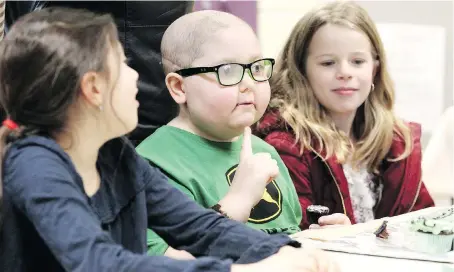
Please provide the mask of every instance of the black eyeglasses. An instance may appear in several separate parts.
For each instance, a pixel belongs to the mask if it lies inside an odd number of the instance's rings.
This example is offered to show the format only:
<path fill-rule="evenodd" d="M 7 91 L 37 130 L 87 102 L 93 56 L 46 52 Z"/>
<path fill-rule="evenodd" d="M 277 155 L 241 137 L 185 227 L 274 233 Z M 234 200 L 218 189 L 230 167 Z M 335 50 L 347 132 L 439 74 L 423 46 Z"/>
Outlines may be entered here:
<path fill-rule="evenodd" d="M 266 81 L 270 79 L 272 75 L 275 60 L 271 58 L 267 58 L 263 59 L 257 60 L 249 64 L 232 63 L 228 63 L 215 66 L 211 67 L 197 67 L 182 69 L 175 72 L 184 77 L 205 73 L 216 72 L 218 82 L 223 86 L 232 86 L 237 84 L 241 82 L 244 76 L 245 71 L 247 70 L 252 79 L 258 82 Z"/>

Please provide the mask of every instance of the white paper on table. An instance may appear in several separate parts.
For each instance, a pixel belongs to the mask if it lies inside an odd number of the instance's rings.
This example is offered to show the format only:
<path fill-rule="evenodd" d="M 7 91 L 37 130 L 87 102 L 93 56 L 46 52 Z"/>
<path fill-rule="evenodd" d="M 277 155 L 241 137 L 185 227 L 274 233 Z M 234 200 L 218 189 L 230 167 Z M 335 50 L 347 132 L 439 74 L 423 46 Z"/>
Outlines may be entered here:
<path fill-rule="evenodd" d="M 445 56 L 446 44 L 445 33 L 445 28 L 440 26 L 409 24 L 391 23 L 378 23 L 377 27 L 384 44 L 388 66 L 388 70 L 394 83 L 396 94 L 395 113 L 406 120 L 421 123 L 424 131 L 432 131 L 443 110 L 443 101 L 445 93 L 444 85 L 446 60 Z"/>
<path fill-rule="evenodd" d="M 385 218 L 388 222 L 388 231 L 390 235 L 387 240 L 383 240 L 376 237 L 372 232 L 368 231 L 355 234 L 350 236 L 340 237 L 334 240 L 325 241 L 315 240 L 305 238 L 301 235 L 297 240 L 303 244 L 305 248 L 317 248 L 329 251 L 339 252 L 353 254 L 400 259 L 424 261 L 443 263 L 454 264 L 454 251 L 441 254 L 434 254 L 418 252 L 405 247 L 403 242 L 405 238 L 403 228 L 410 221 L 421 216 L 429 217 L 438 216 L 442 213 L 454 207 L 454 206 L 448 207 L 432 207 L 409 213 L 393 217 Z"/>
<path fill-rule="evenodd" d="M 362 234 L 352 237 L 346 237 L 336 240 L 324 242 L 307 239 L 301 241 L 306 248 L 309 247 L 321 249 L 329 251 L 339 252 L 352 254 L 399 259 L 435 262 L 442 263 L 454 264 L 454 252 L 450 252 L 441 254 L 432 254 L 412 251 L 397 244 L 387 242 L 377 238 L 372 234 Z"/>

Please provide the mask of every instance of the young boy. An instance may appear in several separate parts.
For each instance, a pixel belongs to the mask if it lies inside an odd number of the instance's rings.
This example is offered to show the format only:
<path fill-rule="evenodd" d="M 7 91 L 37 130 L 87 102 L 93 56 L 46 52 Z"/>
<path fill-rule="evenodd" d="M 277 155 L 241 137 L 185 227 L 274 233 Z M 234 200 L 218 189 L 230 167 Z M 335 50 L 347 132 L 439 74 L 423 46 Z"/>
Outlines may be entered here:
<path fill-rule="evenodd" d="M 159 129 L 140 144 L 136 149 L 140 154 L 163 171 L 171 183 L 204 207 L 213 209 L 235 220 L 244 222 L 252 227 L 270 233 L 285 232 L 291 234 L 299 231 L 302 214 L 295 189 L 286 167 L 273 147 L 251 134 L 249 127 L 261 118 L 268 104 L 270 97 L 270 88 L 268 80 L 271 76 L 274 63 L 273 59 L 263 58 L 259 42 L 253 30 L 244 22 L 231 14 L 215 11 L 201 11 L 188 14 L 175 21 L 165 32 L 161 46 L 164 69 L 166 73 L 166 85 L 171 95 L 180 108 L 179 115 L 167 125 Z M 150 255 L 171 255 L 172 250 L 158 237 L 150 231 L 148 241 Z"/>

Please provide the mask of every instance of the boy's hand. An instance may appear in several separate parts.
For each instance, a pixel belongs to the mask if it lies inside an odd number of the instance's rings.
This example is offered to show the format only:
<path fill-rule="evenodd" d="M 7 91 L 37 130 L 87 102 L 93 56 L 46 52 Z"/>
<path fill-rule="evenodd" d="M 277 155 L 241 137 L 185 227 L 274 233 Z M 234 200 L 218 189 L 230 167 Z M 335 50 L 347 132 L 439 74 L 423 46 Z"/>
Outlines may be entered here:
<path fill-rule="evenodd" d="M 312 225 L 309 227 L 310 229 L 334 227 L 344 225 L 351 225 L 351 221 L 350 220 L 345 214 L 339 213 L 335 213 L 330 215 L 320 217 L 318 223 L 318 225 Z"/>
<path fill-rule="evenodd" d="M 310 250 L 293 248 L 288 246 L 284 246 L 276 254 L 256 263 L 243 266 L 239 265 L 233 265 L 231 271 L 234 272 L 273 272 L 278 271 L 301 272 L 339 272 L 340 269 L 330 256 L 324 252 L 319 250 Z"/>
<path fill-rule="evenodd" d="M 240 155 L 240 161 L 236 171 L 234 179 L 231 186 L 231 191 L 250 199 L 252 206 L 258 203 L 262 198 L 266 185 L 278 176 L 279 170 L 276 160 L 272 159 L 270 153 L 259 153 L 253 154 L 251 139 L 251 129 L 247 126 L 244 131 L 243 143 Z"/>
<path fill-rule="evenodd" d="M 240 155 L 240 161 L 230 188 L 228 194 L 219 202 L 225 213 L 234 219 L 240 221 L 246 221 L 250 214 L 252 207 L 260 201 L 264 193 L 265 188 L 267 184 L 278 176 L 279 170 L 276 160 L 272 159 L 270 153 L 259 153 L 253 154 L 251 140 L 251 129 L 248 127 L 244 129 L 243 143 Z"/>

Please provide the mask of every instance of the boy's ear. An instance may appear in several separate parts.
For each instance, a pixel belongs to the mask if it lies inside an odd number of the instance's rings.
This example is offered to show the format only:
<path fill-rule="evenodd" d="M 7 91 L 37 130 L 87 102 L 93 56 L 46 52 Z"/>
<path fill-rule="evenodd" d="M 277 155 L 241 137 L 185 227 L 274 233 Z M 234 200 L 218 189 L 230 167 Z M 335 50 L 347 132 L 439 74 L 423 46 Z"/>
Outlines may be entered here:
<path fill-rule="evenodd" d="M 172 73 L 168 73 L 165 79 L 165 81 L 168 91 L 169 89 L 170 94 L 174 100 L 177 104 L 182 104 L 186 103 L 186 94 L 183 85 L 183 78 L 179 74 L 171 72 Z"/>

